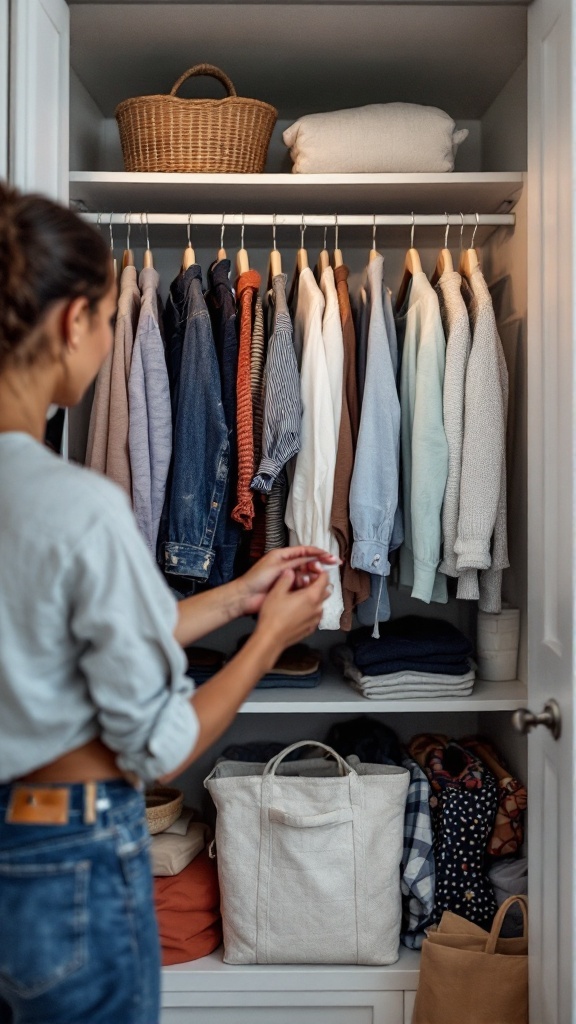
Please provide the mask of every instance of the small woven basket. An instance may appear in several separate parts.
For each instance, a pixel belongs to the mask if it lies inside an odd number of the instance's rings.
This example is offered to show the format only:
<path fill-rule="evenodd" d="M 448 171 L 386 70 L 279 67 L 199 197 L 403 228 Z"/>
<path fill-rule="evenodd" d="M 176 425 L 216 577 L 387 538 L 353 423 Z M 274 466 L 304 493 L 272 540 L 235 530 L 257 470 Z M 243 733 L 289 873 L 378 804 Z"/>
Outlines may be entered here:
<path fill-rule="evenodd" d="M 150 834 L 156 834 L 163 831 L 176 821 L 180 815 L 183 804 L 183 793 L 173 787 L 155 787 L 155 789 L 145 795 L 147 825 Z"/>
<path fill-rule="evenodd" d="M 125 170 L 137 172 L 224 173 L 259 173 L 264 170 L 269 142 L 277 117 L 277 110 L 269 104 L 256 100 L 238 97 L 232 81 L 218 68 L 209 64 L 199 64 L 188 70 L 174 84 L 169 95 L 151 95 L 127 99 L 118 105 L 115 114 L 119 127 Z M 229 95 L 222 100 L 178 98 L 175 94 L 186 79 L 207 74 L 221 81 L 227 89 Z"/>

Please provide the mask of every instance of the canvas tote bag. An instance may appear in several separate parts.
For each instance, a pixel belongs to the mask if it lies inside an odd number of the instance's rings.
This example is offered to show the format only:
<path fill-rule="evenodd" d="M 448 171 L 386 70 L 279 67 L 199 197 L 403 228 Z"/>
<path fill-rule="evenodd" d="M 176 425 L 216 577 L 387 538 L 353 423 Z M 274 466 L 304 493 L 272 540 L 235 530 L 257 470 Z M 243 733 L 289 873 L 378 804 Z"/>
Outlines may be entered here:
<path fill-rule="evenodd" d="M 521 896 L 512 896 L 502 904 L 496 915 L 490 933 L 452 912 L 444 912 L 437 931 L 431 931 L 423 943 L 419 983 L 411 1024 L 528 1024 L 528 969 L 527 900 Z M 524 926 L 522 938 L 499 939 L 500 931 L 507 911 L 515 902 L 521 906 Z"/>
<path fill-rule="evenodd" d="M 404 811 L 410 776 L 406 768 L 358 763 L 354 768 L 330 748 L 313 740 L 290 745 L 266 764 L 225 761 L 218 763 L 204 782 L 217 807 L 216 840 L 226 963 L 330 963 L 382 965 L 397 961 L 401 916 L 400 865 L 402 856 Z M 331 760 L 322 758 L 285 762 L 286 754 L 302 746 L 324 747 Z"/>

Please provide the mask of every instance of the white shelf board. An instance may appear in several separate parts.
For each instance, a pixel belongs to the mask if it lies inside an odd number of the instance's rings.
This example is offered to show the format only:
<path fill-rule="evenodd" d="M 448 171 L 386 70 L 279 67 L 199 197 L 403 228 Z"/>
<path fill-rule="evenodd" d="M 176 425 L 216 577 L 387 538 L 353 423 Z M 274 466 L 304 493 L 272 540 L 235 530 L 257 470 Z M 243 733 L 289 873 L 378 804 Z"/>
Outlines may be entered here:
<path fill-rule="evenodd" d="M 163 994 L 183 992 L 200 992 L 327 991 L 374 990 L 378 991 L 415 990 L 417 986 L 420 960 L 420 953 L 400 946 L 399 960 L 395 964 L 384 967 L 374 967 L 351 965 L 263 965 L 259 964 L 238 966 L 224 964 L 222 947 L 211 954 L 198 960 L 163 968 L 162 973 Z"/>
<path fill-rule="evenodd" d="M 241 707 L 239 712 L 249 714 L 357 712 L 360 708 L 367 712 L 403 713 L 407 712 L 502 711 L 512 711 L 526 704 L 527 696 L 525 684 L 518 680 L 498 682 L 476 681 L 472 695 L 468 697 L 397 699 L 371 699 L 361 696 L 333 669 L 327 669 L 318 687 L 307 689 L 282 688 L 255 690 Z"/>
<path fill-rule="evenodd" d="M 113 212 L 240 213 L 410 213 L 485 213 L 508 212 L 518 199 L 524 180 L 523 172 L 495 172 L 411 174 L 178 174 L 74 171 L 70 175 L 70 199 L 83 201 L 90 212 Z"/>

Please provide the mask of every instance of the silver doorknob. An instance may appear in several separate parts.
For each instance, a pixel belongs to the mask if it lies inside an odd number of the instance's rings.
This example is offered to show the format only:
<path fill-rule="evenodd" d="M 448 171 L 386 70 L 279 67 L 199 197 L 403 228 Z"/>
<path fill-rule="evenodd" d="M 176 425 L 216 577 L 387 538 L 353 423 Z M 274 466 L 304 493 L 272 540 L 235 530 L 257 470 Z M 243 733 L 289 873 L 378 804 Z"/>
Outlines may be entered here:
<path fill-rule="evenodd" d="M 561 731 L 561 715 L 559 706 L 554 699 L 550 699 L 545 705 L 541 713 L 536 715 L 528 709 L 524 708 L 516 710 L 512 716 L 512 723 L 514 728 L 521 734 L 526 735 L 533 728 L 539 725 L 543 725 L 548 728 L 556 740 L 560 737 Z"/>

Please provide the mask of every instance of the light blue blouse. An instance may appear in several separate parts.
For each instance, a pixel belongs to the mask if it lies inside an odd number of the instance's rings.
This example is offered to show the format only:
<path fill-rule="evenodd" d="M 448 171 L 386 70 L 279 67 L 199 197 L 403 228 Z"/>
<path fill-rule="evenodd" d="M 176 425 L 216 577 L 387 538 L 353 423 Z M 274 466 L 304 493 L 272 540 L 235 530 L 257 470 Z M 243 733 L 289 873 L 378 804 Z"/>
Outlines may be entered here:
<path fill-rule="evenodd" d="M 195 686 L 185 674 L 186 657 L 173 636 L 177 606 L 139 532 L 125 494 L 117 485 L 92 471 L 65 462 L 27 434 L 0 432 L 0 707 L 0 783 L 18 778 L 97 737 L 116 753 L 118 766 L 150 781 L 175 769 L 192 750 L 200 730 L 190 699 Z"/>

